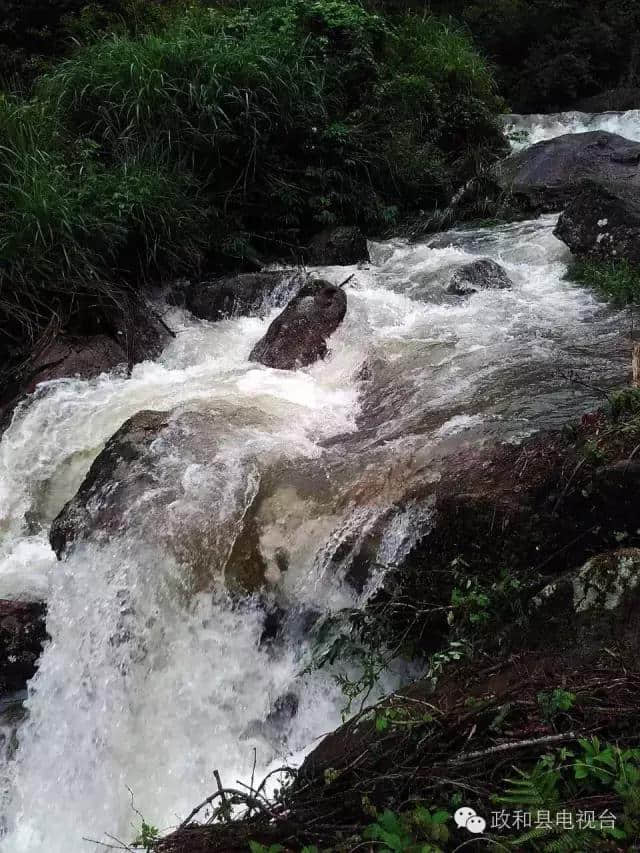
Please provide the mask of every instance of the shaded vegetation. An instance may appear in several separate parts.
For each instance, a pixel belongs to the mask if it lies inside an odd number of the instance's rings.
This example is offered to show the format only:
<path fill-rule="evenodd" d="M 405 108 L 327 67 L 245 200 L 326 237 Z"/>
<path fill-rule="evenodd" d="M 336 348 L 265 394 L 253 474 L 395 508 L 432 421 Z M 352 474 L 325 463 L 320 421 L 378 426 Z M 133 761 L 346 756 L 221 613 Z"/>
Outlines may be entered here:
<path fill-rule="evenodd" d="M 149 849 L 161 853 L 203 853 L 207 851 L 317 851 L 341 853 L 369 848 L 408 853 L 441 853 L 473 842 L 470 833 L 457 827 L 452 816 L 460 806 L 472 807 L 488 821 L 480 843 L 508 850 L 569 851 L 629 849 L 639 839 L 639 807 L 640 751 L 632 717 L 640 692 L 637 674 L 581 667 L 564 672 L 558 664 L 528 655 L 514 662 L 460 669 L 433 695 L 420 682 L 356 717 L 322 743 L 299 770 L 285 769 L 273 797 L 262 796 L 265 788 L 257 784 L 252 792 L 228 791 L 227 807 L 234 795 L 240 820 L 230 820 L 224 809 L 225 790 L 220 790 L 175 833 L 155 841 Z M 550 721 L 542 714 L 537 696 L 561 677 L 576 701 Z M 375 724 L 383 716 L 393 720 L 385 729 Z"/>
<path fill-rule="evenodd" d="M 629 88 L 640 86 L 640 8 L 635 0 L 486 0 L 431 0 L 430 7 L 439 14 L 450 14 L 466 23 L 479 47 L 496 66 L 500 90 L 515 112 L 549 112 L 573 107 L 576 101 L 615 87 Z"/>
<path fill-rule="evenodd" d="M 329 224 L 357 223 L 372 231 L 383 229 L 411 210 L 445 204 L 451 191 L 504 145 L 494 117 L 499 106 L 490 72 L 461 30 L 432 18 L 408 14 L 392 21 L 348 0 L 287 1 L 236 8 L 174 7 L 106 35 L 89 9 L 83 26 L 89 42 L 38 79 L 28 100 L 9 95 L 0 97 L 0 260 L 0 336 L 19 345 L 27 329 L 33 336 L 52 320 L 72 325 L 86 294 L 102 303 L 140 282 L 208 265 L 254 262 L 259 255 L 297 253 L 312 233 Z"/>
<path fill-rule="evenodd" d="M 640 269 L 625 260 L 611 261 L 577 260 L 572 263 L 567 273 L 567 278 L 576 282 L 592 287 L 616 304 L 621 305 L 637 304 L 640 300 Z"/>

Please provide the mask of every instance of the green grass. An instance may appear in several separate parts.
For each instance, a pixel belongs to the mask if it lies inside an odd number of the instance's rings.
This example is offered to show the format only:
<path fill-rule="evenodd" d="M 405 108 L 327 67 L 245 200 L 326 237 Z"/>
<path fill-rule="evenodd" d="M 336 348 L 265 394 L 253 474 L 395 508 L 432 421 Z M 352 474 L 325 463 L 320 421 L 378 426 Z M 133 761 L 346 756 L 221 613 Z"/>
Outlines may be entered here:
<path fill-rule="evenodd" d="M 640 269 L 634 266 L 625 260 L 604 262 L 588 260 L 581 260 L 573 263 L 567 273 L 569 279 L 594 288 L 617 305 L 626 305 L 638 303 L 640 299 Z"/>
<path fill-rule="evenodd" d="M 413 209 L 441 206 L 483 159 L 493 156 L 503 143 L 494 117 L 500 106 L 488 66 L 474 50 L 466 34 L 431 17 L 408 14 L 390 20 L 350 0 L 263 0 L 245 8 L 172 5 L 171 9 L 130 26 L 93 27 L 91 15 L 77 26 L 78 49 L 38 80 L 28 100 L 0 96 L 0 334 L 18 340 L 45 327 L 53 316 L 65 320 L 79 293 L 113 294 L 176 273 L 289 250 L 325 225 L 359 223 L 371 232 L 383 229 Z"/>

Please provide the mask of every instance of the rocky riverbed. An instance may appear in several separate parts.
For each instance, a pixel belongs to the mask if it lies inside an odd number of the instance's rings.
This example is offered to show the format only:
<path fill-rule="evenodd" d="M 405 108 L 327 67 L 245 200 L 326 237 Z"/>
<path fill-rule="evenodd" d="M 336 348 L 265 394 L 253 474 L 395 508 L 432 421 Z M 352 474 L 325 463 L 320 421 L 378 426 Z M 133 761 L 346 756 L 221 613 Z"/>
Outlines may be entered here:
<path fill-rule="evenodd" d="M 6 689 L 18 690 L 31 675 L 43 634 L 42 605 L 48 634 L 20 721 L 6 719 L 2 848 L 15 853 L 94 850 L 83 838 L 132 837 L 131 788 L 137 810 L 162 829 L 177 825 L 215 786 L 211 771 L 247 782 L 280 763 L 297 764 L 319 737 L 340 725 L 345 699 L 335 680 L 342 664 L 313 668 L 318 625 L 349 612 L 375 616 L 397 595 L 415 604 L 427 595 L 431 608 L 413 641 L 414 662 L 397 662 L 370 694 L 370 701 L 411 681 L 432 655 L 458 641 L 450 603 L 462 576 L 498 583 L 507 566 L 528 630 L 510 612 L 500 612 L 476 653 L 498 658 L 503 688 L 480 678 L 477 694 L 504 697 L 523 676 L 522 659 L 543 670 L 555 655 L 555 680 L 576 672 L 575 688 L 594 680 L 612 647 L 629 671 L 637 651 L 634 623 L 637 532 L 635 525 L 636 452 L 634 406 L 581 421 L 585 411 L 597 411 L 630 374 L 630 317 L 563 278 L 572 256 L 561 238 L 579 209 L 558 214 L 584 178 L 621 182 L 637 172 L 636 143 L 595 128 L 589 134 L 548 140 L 515 155 L 495 173 L 499 191 L 542 217 L 493 226 L 461 227 L 414 242 L 401 238 L 364 245 L 354 234 L 323 235 L 316 250 L 333 253 L 308 271 L 274 269 L 207 282 L 177 284 L 153 303 L 151 352 L 132 330 L 117 356 L 111 343 L 85 374 L 77 355 L 45 356 L 25 398 L 18 393 L 0 443 L 0 594 L 16 612 L 7 644 L 20 644 L 15 668 L 5 667 Z M 304 843 L 328 843 L 331 833 L 284 834 L 263 822 L 240 832 L 244 848 L 214 839 L 219 830 L 188 829 L 189 840 L 167 841 L 166 850 L 246 849 L 247 831 L 297 850 Z M 305 762 L 300 784 L 316 786 L 355 749 L 350 728 L 340 730 Z M 407 694 L 460 718 L 461 710 L 445 687 L 430 699 L 431 676 Z M 452 742 L 470 753 L 496 745 L 480 724 L 461 729 Z M 354 824 L 349 775 L 330 794 L 341 798 Z M 387 611 L 386 628 L 402 633 L 409 623 Z M 474 679 L 461 670 L 456 689 Z M 527 733 L 513 723 L 514 741 Z"/>

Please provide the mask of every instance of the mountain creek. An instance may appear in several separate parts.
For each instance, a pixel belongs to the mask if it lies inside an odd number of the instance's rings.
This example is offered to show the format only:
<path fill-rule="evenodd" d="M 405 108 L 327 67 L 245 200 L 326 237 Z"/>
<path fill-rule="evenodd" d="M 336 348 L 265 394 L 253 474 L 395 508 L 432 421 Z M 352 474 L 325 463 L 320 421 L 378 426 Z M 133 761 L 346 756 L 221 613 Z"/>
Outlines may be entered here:
<path fill-rule="evenodd" d="M 274 268 L 281 286 L 253 314 L 207 321 L 159 299 L 155 307 L 174 334 L 157 358 L 88 378 L 64 376 L 41 382 L 15 407 L 0 442 L 0 599 L 22 605 L 46 604 L 46 640 L 27 686 L 10 678 L 0 699 L 1 849 L 7 853 L 88 853 L 109 836 L 131 841 L 138 812 L 165 833 L 215 790 L 214 769 L 231 785 L 261 777 L 283 764 L 298 767 L 323 736 L 341 726 L 346 700 L 335 678 L 338 664 L 310 668 L 318 623 L 345 610 L 363 610 L 381 592 L 389 569 L 403 565 L 437 526 L 438 492 L 492 489 L 488 462 L 500 448 L 508 471 L 523 446 L 579 420 L 630 379 L 632 327 L 631 315 L 565 278 L 572 255 L 553 232 L 559 212 L 505 224 L 462 226 L 415 240 L 397 238 L 368 244 L 369 259 L 351 265 L 307 267 L 307 275 L 346 297 L 346 312 L 323 337 L 329 352 L 292 370 L 266 365 L 256 346 L 298 287 L 300 272 Z M 509 116 L 505 124 L 516 151 L 566 133 L 606 131 L 640 142 L 640 110 L 624 113 Z M 370 703 L 421 676 L 420 663 L 398 659 L 371 693 Z M 498 286 L 476 288 L 453 279 L 460 269 L 484 258 L 502 267 Z"/>

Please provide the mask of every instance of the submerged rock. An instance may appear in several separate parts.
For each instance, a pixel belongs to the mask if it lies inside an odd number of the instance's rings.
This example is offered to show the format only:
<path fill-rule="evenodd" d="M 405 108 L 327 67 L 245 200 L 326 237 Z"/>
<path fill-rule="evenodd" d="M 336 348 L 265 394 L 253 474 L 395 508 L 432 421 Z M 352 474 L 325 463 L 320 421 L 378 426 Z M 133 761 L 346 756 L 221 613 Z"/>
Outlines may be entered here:
<path fill-rule="evenodd" d="M 281 744 L 286 738 L 287 733 L 293 719 L 297 713 L 299 704 L 299 699 L 297 694 L 293 692 L 287 692 L 276 699 L 271 709 L 263 720 L 253 720 L 246 728 L 242 734 L 241 739 L 260 737 L 275 744 Z"/>
<path fill-rule="evenodd" d="M 366 239 L 359 228 L 355 226 L 343 226 L 319 232 L 310 243 L 308 253 L 308 260 L 310 264 L 321 266 L 342 265 L 351 265 L 363 261 L 369 261 L 369 253 Z"/>
<path fill-rule="evenodd" d="M 590 257 L 600 260 L 625 259 L 633 263 L 640 263 L 640 195 L 637 188 L 633 190 L 618 184 L 608 184 L 585 182 L 560 216 L 554 234 L 569 246 L 574 255 Z"/>
<path fill-rule="evenodd" d="M 44 603 L 0 600 L 0 694 L 23 689 L 28 681 L 35 673 L 38 661 L 46 635 L 45 619 L 46 609 Z"/>
<path fill-rule="evenodd" d="M 127 421 L 107 443 L 104 449 L 95 460 L 74 498 L 67 503 L 52 523 L 49 538 L 52 547 L 59 559 L 74 541 L 90 537 L 97 532 L 109 536 L 122 529 L 127 512 L 130 506 L 141 499 L 145 491 L 153 482 L 153 470 L 143 461 L 152 444 L 169 424 L 170 413 L 142 411 Z"/>
<path fill-rule="evenodd" d="M 347 298 L 343 290 L 324 280 L 314 280 L 303 287 L 282 312 L 271 324 L 266 334 L 254 347 L 249 356 L 250 360 L 259 362 L 269 367 L 290 370 L 306 366 L 326 356 L 328 350 L 326 340 L 338 327 L 346 314 Z"/>
<path fill-rule="evenodd" d="M 502 192 L 513 197 L 527 211 L 539 212 L 560 210 L 573 198 L 578 184 L 587 178 L 612 184 L 640 187 L 640 143 L 628 140 L 621 136 L 603 131 L 594 131 L 580 134 L 568 134 L 538 143 L 505 159 L 492 168 L 492 174 Z"/>
<path fill-rule="evenodd" d="M 447 293 L 463 296 L 469 295 L 484 289 L 509 289 L 514 285 L 502 266 L 491 259 L 480 259 L 458 268 L 454 273 L 447 288 Z"/>
<path fill-rule="evenodd" d="M 177 583 L 185 594 L 218 588 L 223 584 L 230 588 L 254 592 L 265 584 L 265 564 L 259 559 L 253 559 L 253 531 L 245 518 L 254 500 L 258 471 L 269 464 L 266 449 L 259 459 L 231 455 L 227 441 L 231 430 L 236 436 L 246 427 L 254 438 L 252 412 L 178 411 L 165 412 L 141 411 L 123 424 L 94 461 L 79 490 L 52 522 L 49 539 L 60 560 L 85 544 L 116 547 L 122 542 L 127 551 L 138 550 L 143 563 L 167 563 L 167 571 L 181 578 Z"/>
<path fill-rule="evenodd" d="M 210 321 L 216 321 L 230 317 L 258 314 L 266 309 L 284 304 L 293 291 L 299 288 L 307 277 L 299 271 L 286 271 L 266 271 L 225 276 L 211 281 L 189 282 L 180 282 L 173 286 L 168 295 L 168 300 L 171 304 L 186 308 L 196 317 Z"/>

